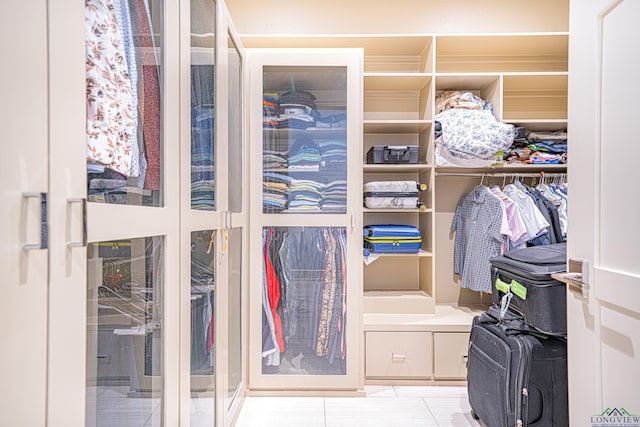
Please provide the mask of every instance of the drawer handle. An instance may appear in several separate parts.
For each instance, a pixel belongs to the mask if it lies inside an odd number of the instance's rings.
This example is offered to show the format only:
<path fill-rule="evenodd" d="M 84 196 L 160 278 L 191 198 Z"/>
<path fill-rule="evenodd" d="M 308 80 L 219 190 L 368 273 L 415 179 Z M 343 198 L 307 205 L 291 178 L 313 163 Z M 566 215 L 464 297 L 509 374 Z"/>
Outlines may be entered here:
<path fill-rule="evenodd" d="M 468 355 L 463 355 L 461 356 L 462 358 L 462 362 L 466 368 L 467 364 L 468 366 Z"/>
<path fill-rule="evenodd" d="M 392 362 L 401 363 L 405 362 L 407 357 L 406 358 L 406 354 L 402 353 L 398 354 L 392 353 L 391 357 L 392 361 Z"/>

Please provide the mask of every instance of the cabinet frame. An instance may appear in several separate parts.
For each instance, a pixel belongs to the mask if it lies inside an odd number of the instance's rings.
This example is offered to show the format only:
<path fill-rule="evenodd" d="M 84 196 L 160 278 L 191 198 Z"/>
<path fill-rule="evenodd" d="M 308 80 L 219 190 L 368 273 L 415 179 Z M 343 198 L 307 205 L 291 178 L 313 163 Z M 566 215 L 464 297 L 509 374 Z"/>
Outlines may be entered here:
<path fill-rule="evenodd" d="M 250 206 L 250 295 L 249 299 L 250 327 L 250 348 L 255 350 L 251 352 L 249 363 L 249 385 L 251 390 L 326 391 L 332 390 L 355 391 L 362 387 L 361 350 L 361 270 L 358 266 L 362 249 L 361 231 L 362 227 L 361 200 L 361 172 L 360 165 L 362 141 L 362 50 L 355 49 L 247 49 L 247 57 L 250 65 L 247 102 L 250 118 L 249 142 L 250 146 L 249 160 Z M 263 374 L 261 353 L 262 343 L 261 323 L 263 270 L 262 241 L 262 229 L 269 226 L 282 227 L 292 226 L 309 227 L 319 227 L 328 226 L 345 228 L 347 237 L 347 276 L 346 280 L 347 318 L 346 334 L 347 350 L 345 375 L 293 375 Z M 263 70 L 264 66 L 303 67 L 341 66 L 347 68 L 347 213 L 295 213 L 279 214 L 263 213 L 262 200 L 263 86 Z"/>

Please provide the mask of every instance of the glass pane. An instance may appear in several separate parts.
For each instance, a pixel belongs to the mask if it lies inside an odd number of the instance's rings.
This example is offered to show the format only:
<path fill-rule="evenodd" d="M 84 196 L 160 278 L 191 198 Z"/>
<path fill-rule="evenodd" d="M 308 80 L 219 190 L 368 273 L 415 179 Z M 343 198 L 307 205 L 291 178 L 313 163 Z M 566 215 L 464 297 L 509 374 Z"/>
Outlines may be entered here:
<path fill-rule="evenodd" d="M 215 263 L 216 250 L 214 246 L 215 238 L 215 231 L 211 230 L 191 232 L 191 355 L 190 359 L 191 421 L 191 426 L 213 426 L 215 422 L 215 377 L 214 362 L 215 338 L 214 329 Z"/>
<path fill-rule="evenodd" d="M 87 64 L 86 68 L 87 100 L 87 164 L 88 200 L 94 202 L 162 207 L 163 203 L 162 185 L 163 181 L 162 165 L 163 139 L 161 130 L 162 114 L 162 2 L 158 0 L 86 0 L 86 44 Z"/>
<path fill-rule="evenodd" d="M 163 276 L 164 240 L 161 236 L 127 240 L 93 243 L 88 246 L 87 315 L 87 377 L 86 392 L 87 426 L 124 426 L 141 427 L 161 425 L 163 398 L 162 390 L 163 354 Z"/>
<path fill-rule="evenodd" d="M 263 213 L 346 213 L 347 142 L 346 138 L 347 74 L 345 67 L 270 67 L 263 68 Z"/>
<path fill-rule="evenodd" d="M 344 375 L 346 371 L 346 346 L 345 337 L 346 303 L 346 232 L 344 227 L 264 227 L 263 232 L 263 267 L 264 271 L 262 304 L 263 330 L 262 334 L 263 374 L 306 375 Z"/>
<path fill-rule="evenodd" d="M 191 7 L 191 208 L 202 210 L 215 210 L 214 136 L 215 102 L 214 68 L 215 60 L 215 2 L 211 0 L 191 0 Z"/>
<path fill-rule="evenodd" d="M 241 332 L 242 322 L 241 276 L 242 266 L 242 238 L 243 230 L 237 228 L 229 230 L 229 281 L 228 286 L 229 292 L 228 296 L 229 300 L 228 307 L 229 342 L 228 355 L 228 394 L 231 399 L 234 397 L 240 386 L 242 379 L 242 336 Z"/>
<path fill-rule="evenodd" d="M 229 35 L 228 61 L 229 59 L 228 82 L 229 99 L 228 106 L 228 120 L 229 178 L 229 210 L 232 212 L 242 212 L 243 206 L 242 202 L 243 194 L 243 171 L 242 164 L 243 148 L 242 144 L 241 103 L 241 71 L 242 63 L 237 48 Z"/>

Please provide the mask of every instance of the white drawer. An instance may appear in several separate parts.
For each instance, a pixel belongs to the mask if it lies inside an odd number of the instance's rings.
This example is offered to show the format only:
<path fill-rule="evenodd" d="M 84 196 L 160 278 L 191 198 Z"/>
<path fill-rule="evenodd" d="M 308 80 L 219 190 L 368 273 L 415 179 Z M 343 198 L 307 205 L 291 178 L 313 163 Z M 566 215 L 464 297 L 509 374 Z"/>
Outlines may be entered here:
<path fill-rule="evenodd" d="M 466 360 L 468 349 L 469 333 L 434 333 L 434 375 L 435 379 L 466 379 L 467 372 L 466 365 Z"/>
<path fill-rule="evenodd" d="M 430 378 L 432 374 L 432 332 L 366 332 L 365 339 L 366 343 L 366 361 L 365 374 L 367 378 Z"/>

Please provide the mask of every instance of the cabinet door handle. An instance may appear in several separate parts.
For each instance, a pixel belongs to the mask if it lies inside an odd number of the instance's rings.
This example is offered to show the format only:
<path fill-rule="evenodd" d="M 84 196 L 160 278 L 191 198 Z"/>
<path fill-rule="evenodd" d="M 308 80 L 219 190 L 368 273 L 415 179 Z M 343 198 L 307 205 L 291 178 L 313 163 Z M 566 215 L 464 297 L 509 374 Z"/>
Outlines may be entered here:
<path fill-rule="evenodd" d="M 80 203 L 82 211 L 82 241 L 72 241 L 69 235 L 68 237 L 66 246 L 70 248 L 77 247 L 87 247 L 87 198 L 71 198 L 67 199 L 68 209 L 75 203 Z M 66 215 L 70 215 L 70 210 L 68 210 Z M 70 229 L 68 223 L 68 233 L 70 234 Z"/>
<path fill-rule="evenodd" d="M 48 246 L 48 224 L 47 201 L 47 192 L 26 192 L 21 195 L 26 201 L 28 204 L 28 200 L 32 198 L 38 198 L 40 202 L 40 217 L 39 221 L 40 227 L 40 243 L 26 243 L 22 244 L 21 249 L 27 251 L 41 249 L 46 249 Z"/>

